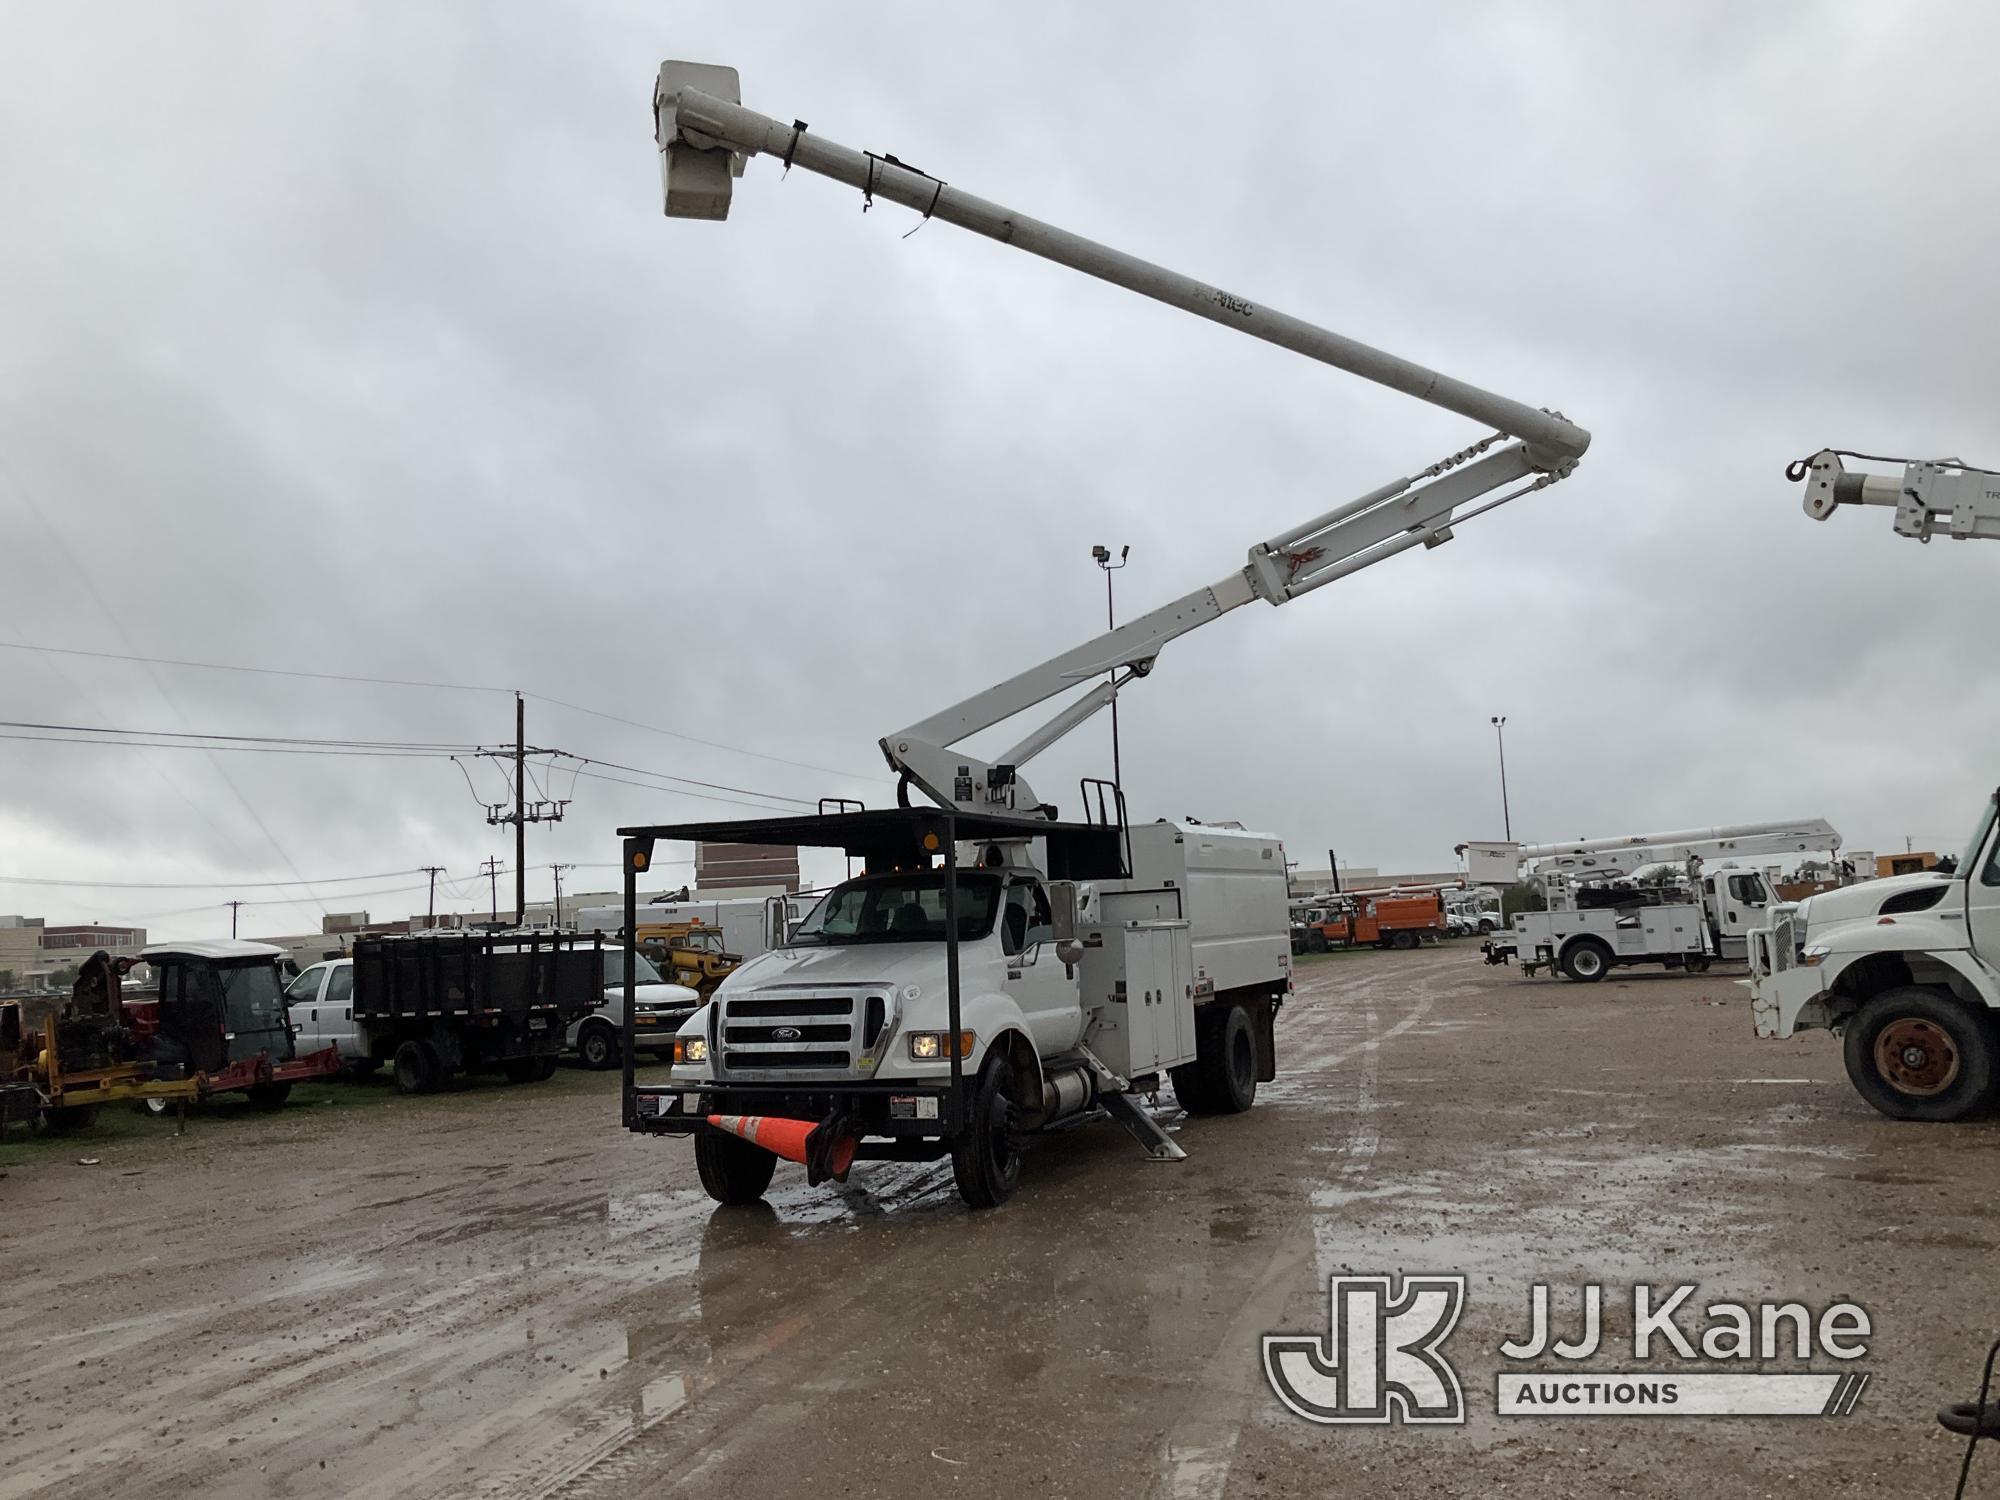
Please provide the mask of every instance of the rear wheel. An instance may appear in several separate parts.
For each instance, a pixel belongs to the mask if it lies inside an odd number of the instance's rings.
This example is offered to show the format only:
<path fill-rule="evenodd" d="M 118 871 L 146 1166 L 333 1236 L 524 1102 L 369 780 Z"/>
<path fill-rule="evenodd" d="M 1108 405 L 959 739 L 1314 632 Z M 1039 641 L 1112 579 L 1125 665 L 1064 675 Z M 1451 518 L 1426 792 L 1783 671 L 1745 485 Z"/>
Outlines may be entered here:
<path fill-rule="evenodd" d="M 1711 961 L 1706 955 L 1685 959 L 1684 968 L 1691 973 L 1704 973 L 1709 969 Z"/>
<path fill-rule="evenodd" d="M 1013 1075 L 1004 1058 L 994 1054 L 986 1061 L 973 1091 L 966 1127 L 952 1146 L 954 1178 L 962 1200 L 973 1209 L 993 1208 L 1008 1200 L 1019 1183 L 1021 1157 L 1020 1109 L 1014 1095 Z"/>
<path fill-rule="evenodd" d="M 774 1175 L 777 1159 L 774 1154 L 737 1136 L 713 1129 L 704 1129 L 695 1136 L 695 1156 L 700 1180 L 705 1191 L 715 1202 L 732 1206 L 748 1205 L 762 1199 Z"/>
<path fill-rule="evenodd" d="M 1419 938 L 1416 932 L 1408 930 L 1398 930 L 1391 935 L 1391 946 L 1400 950 L 1406 950 L 1413 949 L 1418 946 Z"/>
<path fill-rule="evenodd" d="M 577 1051 L 586 1068 L 602 1071 L 618 1066 L 620 1059 L 620 1038 L 609 1024 L 599 1021 L 585 1025 L 578 1036 Z"/>
<path fill-rule="evenodd" d="M 1315 929 L 1309 936 L 1307 942 L 1308 949 L 1315 953 L 1325 953 L 1329 951 L 1330 944 L 1326 934 L 1322 931 Z"/>
<path fill-rule="evenodd" d="M 1992 1021 L 1938 989 L 1910 985 L 1883 992 L 1864 1004 L 1845 1026 L 1844 1057 L 1851 1081 L 1865 1101 L 1892 1119 L 1946 1121 L 1959 1119 L 1992 1101 L 1997 1069 Z"/>
<path fill-rule="evenodd" d="M 274 1111 L 280 1109 L 286 1102 L 292 1090 L 292 1084 L 288 1082 L 274 1082 L 250 1086 L 246 1092 L 251 1107 L 261 1111 Z"/>
<path fill-rule="evenodd" d="M 1611 951 L 1600 941 L 1593 938 L 1582 938 L 1573 942 L 1564 950 L 1560 966 L 1567 978 L 1580 983 L 1594 983 L 1602 980 L 1611 968 Z"/>
<path fill-rule="evenodd" d="M 89 1129 L 96 1123 L 98 1105 L 51 1106 L 46 1108 L 44 1114 L 46 1128 L 55 1132 L 68 1132 Z"/>
<path fill-rule="evenodd" d="M 1241 1006 L 1229 1005 L 1219 1021 L 1199 1026 L 1197 1060 L 1171 1071 L 1170 1076 L 1176 1098 L 1191 1114 L 1225 1114 L 1246 1112 L 1254 1103 L 1257 1085 L 1256 1044 L 1249 1017 Z"/>
<path fill-rule="evenodd" d="M 146 1097 L 135 1101 L 134 1108 L 138 1113 L 151 1118 L 162 1118 L 172 1115 L 174 1111 L 175 1101 L 158 1097 Z"/>
<path fill-rule="evenodd" d="M 532 1082 L 548 1076 L 541 1071 L 542 1059 L 538 1055 L 504 1059 L 502 1064 L 504 1075 L 510 1083 L 521 1084 Z"/>
<path fill-rule="evenodd" d="M 408 1095 L 427 1093 L 437 1088 L 441 1071 L 440 1061 L 434 1047 L 426 1041 L 406 1040 L 398 1046 L 393 1059 L 393 1071 L 395 1084 L 399 1092 Z"/>

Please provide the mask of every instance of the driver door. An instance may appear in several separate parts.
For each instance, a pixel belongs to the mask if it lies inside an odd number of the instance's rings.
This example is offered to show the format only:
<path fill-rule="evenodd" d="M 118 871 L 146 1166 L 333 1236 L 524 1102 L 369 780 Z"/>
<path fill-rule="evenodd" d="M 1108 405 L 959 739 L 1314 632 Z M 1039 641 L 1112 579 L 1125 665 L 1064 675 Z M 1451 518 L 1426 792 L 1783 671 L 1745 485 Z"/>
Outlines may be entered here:
<path fill-rule="evenodd" d="M 328 965 L 320 964 L 305 969 L 286 987 L 286 998 L 289 1020 L 296 1033 L 296 1049 L 302 1055 L 320 1050 L 326 1044 L 320 1041 L 319 999 L 322 985 L 328 971 Z"/>
<path fill-rule="evenodd" d="M 1050 900 L 1039 881 L 1016 879 L 1008 883 L 1000 921 L 1000 937 L 1006 963 L 1004 988 L 1021 1011 L 1038 1052 L 1044 1055 L 1073 1046 L 1080 1036 L 1081 1020 L 1077 984 L 1055 953 Z"/>

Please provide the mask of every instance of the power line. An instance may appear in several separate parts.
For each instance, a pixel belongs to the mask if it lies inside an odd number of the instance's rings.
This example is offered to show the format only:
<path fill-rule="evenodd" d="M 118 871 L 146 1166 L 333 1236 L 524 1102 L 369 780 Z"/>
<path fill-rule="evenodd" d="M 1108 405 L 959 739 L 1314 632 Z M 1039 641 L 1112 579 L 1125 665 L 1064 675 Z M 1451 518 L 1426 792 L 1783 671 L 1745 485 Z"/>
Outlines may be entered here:
<path fill-rule="evenodd" d="M 0 876 L 0 883 L 38 885 L 57 887 L 132 890 L 149 890 L 272 889 L 299 886 L 362 882 L 421 872 L 419 867 L 358 875 L 277 881 L 256 881 L 224 880 L 209 882 L 113 882 L 21 876 Z"/>
<path fill-rule="evenodd" d="M 357 684 L 478 693 L 509 693 L 515 690 L 502 687 L 263 667 L 43 645 L 20 641 L 0 640 L 1 649 L 198 670 L 240 673 Z M 688 734 L 542 694 L 524 691 L 523 695 L 549 705 L 691 744 L 851 780 L 875 780 L 876 775 L 821 766 Z"/>
<path fill-rule="evenodd" d="M 180 740 L 209 740 L 290 745 L 474 753 L 482 747 L 455 742 L 444 742 L 349 739 L 319 736 L 284 736 L 120 728 L 22 721 L 0 720 L 0 727 L 19 729 L 121 736 L 144 736 Z"/>
<path fill-rule="evenodd" d="M 801 807 L 817 807 L 816 801 L 729 785 L 676 776 L 589 757 L 574 756 L 567 752 L 554 752 L 579 761 L 581 765 L 598 765 L 636 775 L 651 777 L 684 785 L 787 803 Z"/>

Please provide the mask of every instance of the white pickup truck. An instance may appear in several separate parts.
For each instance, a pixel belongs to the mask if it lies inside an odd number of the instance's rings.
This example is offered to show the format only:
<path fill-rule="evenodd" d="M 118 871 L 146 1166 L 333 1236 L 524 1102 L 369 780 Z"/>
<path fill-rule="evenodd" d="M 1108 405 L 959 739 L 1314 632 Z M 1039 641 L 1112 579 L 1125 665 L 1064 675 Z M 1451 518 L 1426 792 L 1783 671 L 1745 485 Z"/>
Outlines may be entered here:
<path fill-rule="evenodd" d="M 646 1133 L 692 1134 L 703 1187 L 721 1203 L 754 1202 L 769 1187 L 777 1157 L 707 1121 L 714 1114 L 824 1121 L 864 1159 L 952 1159 L 959 1192 L 975 1208 L 1001 1203 L 1017 1185 L 1022 1135 L 1100 1108 L 1123 1122 L 1158 1156 L 1182 1154 L 1130 1097 L 1168 1084 L 1190 1112 L 1236 1113 L 1252 1107 L 1258 1082 L 1275 1076 L 1274 1018 L 1291 985 L 1284 851 L 1278 839 L 1233 828 L 1163 821 L 1129 829 L 1129 877 L 1085 882 L 1048 880 L 1042 841 L 1016 837 L 964 843 L 956 877 L 959 1032 L 955 1042 L 949 1018 L 945 870 L 884 867 L 835 887 L 783 946 L 739 968 L 680 1032 L 669 1082 L 637 1091 L 627 1124 Z M 968 1117 L 955 1132 L 947 1117 L 954 1045 L 967 1083 Z"/>
<path fill-rule="evenodd" d="M 1959 1118 L 1993 1103 L 2000 1086 L 2000 836 L 2000 791 L 1987 801 L 1955 870 L 1884 878 L 1817 894 L 1793 906 L 1777 907 L 1768 926 L 1751 933 L 1750 957 L 1754 1023 L 1758 1037 L 1783 1038 L 1805 1029 L 1829 1029 L 1843 1037 L 1845 1067 L 1855 1088 L 1868 1103 L 1890 1118 L 1939 1121 Z"/>

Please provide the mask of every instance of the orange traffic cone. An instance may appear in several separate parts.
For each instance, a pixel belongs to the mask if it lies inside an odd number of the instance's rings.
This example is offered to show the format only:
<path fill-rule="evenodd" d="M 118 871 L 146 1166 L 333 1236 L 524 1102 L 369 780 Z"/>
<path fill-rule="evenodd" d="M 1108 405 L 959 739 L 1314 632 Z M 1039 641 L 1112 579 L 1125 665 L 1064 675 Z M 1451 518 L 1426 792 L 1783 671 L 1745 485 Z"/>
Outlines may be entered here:
<path fill-rule="evenodd" d="M 709 1114 L 706 1121 L 711 1127 L 732 1133 L 782 1158 L 809 1166 L 809 1181 L 815 1184 L 825 1175 L 844 1182 L 856 1154 L 856 1141 L 852 1135 L 839 1134 L 821 1159 L 814 1161 L 821 1142 L 813 1139 L 816 1133 L 837 1128 L 830 1122 L 817 1124 L 791 1118 Z"/>

